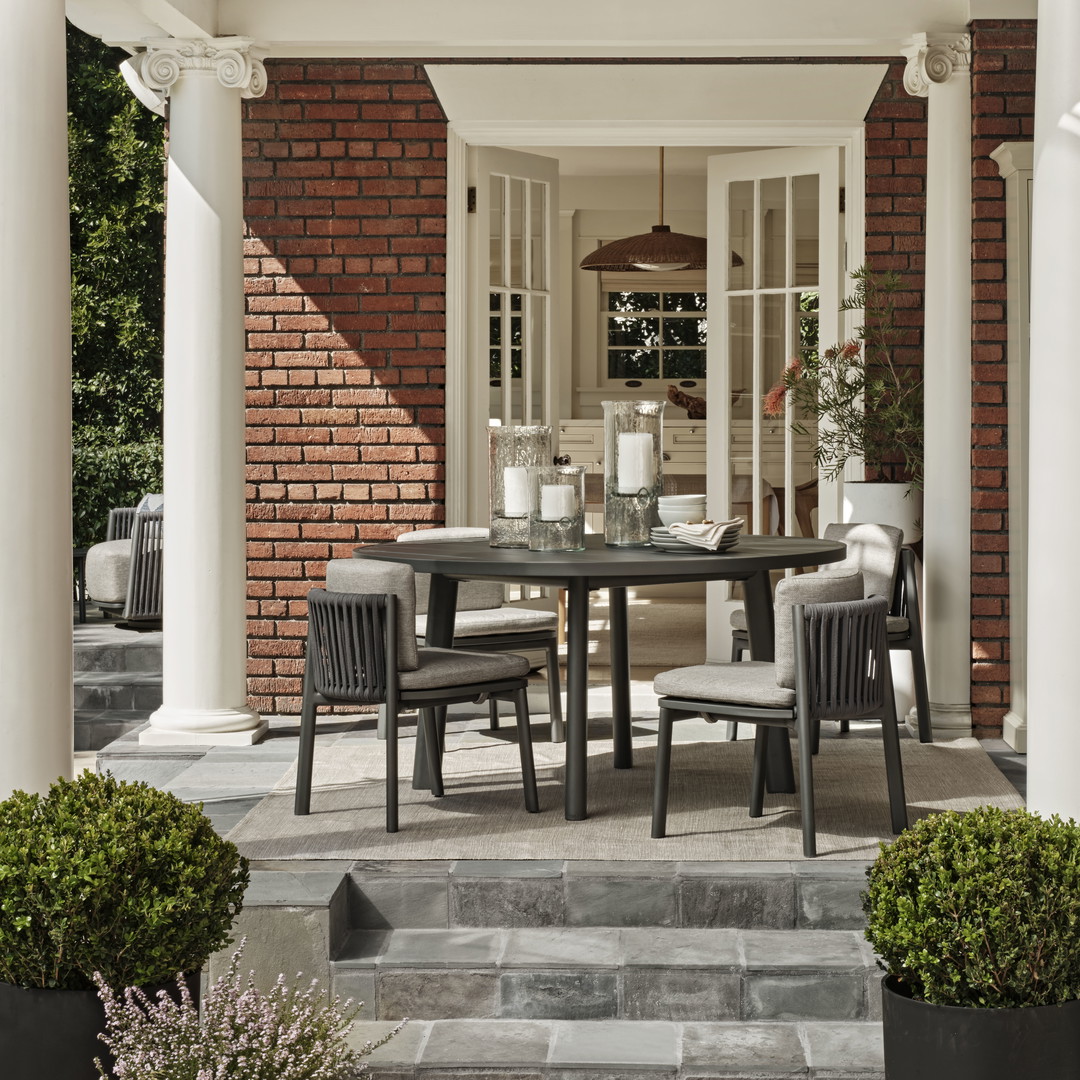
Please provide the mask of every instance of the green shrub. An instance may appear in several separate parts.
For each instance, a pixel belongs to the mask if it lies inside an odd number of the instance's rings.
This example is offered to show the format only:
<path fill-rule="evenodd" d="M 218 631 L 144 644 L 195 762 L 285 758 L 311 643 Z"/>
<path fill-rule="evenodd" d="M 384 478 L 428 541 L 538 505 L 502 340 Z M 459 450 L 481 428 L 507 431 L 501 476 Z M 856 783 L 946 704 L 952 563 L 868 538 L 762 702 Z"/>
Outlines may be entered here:
<path fill-rule="evenodd" d="M 924 818 L 885 846 L 868 871 L 869 888 L 864 897 L 868 939 L 883 959 L 886 968 L 910 989 L 914 997 L 934 1004 L 973 1007 L 1013 1008 L 1057 1003 L 1080 998 L 1080 827 L 1055 816 L 1045 819 L 1027 811 L 984 807 L 966 813 L 948 812 Z"/>
<path fill-rule="evenodd" d="M 142 783 L 121 782 L 112 777 L 85 773 L 74 780 L 58 780 L 45 796 L 18 791 L 0 804 L 0 981 L 29 987 L 91 989 L 95 970 L 115 987 L 156 985 L 202 967 L 211 953 L 230 943 L 229 931 L 249 880 L 247 862 L 232 844 L 219 837 L 200 808 Z"/>
<path fill-rule="evenodd" d="M 76 440 L 73 449 L 73 522 L 75 546 L 86 547 L 105 539 L 109 510 L 114 507 L 134 507 L 145 493 L 162 491 L 163 448 L 160 438 L 153 438 L 143 442 L 114 445 L 95 445 Z"/>

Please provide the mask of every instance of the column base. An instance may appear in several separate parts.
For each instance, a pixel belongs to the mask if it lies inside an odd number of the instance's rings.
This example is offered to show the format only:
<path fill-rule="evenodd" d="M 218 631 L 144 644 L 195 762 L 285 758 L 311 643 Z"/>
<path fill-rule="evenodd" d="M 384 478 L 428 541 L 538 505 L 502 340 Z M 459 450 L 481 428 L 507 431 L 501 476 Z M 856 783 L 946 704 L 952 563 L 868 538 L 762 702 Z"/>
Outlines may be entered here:
<path fill-rule="evenodd" d="M 1003 739 L 1016 753 L 1027 754 L 1027 723 L 1026 719 L 1009 710 L 1003 720 Z"/>
<path fill-rule="evenodd" d="M 140 745 L 252 745 L 260 741 L 269 729 L 269 722 L 253 711 L 246 709 L 192 709 L 163 706 L 151 715 L 149 728 L 143 730 L 139 737 Z"/>
<path fill-rule="evenodd" d="M 970 705 L 950 705 L 931 702 L 930 708 L 932 733 L 935 741 L 971 737 L 972 727 Z M 908 731 L 913 737 L 918 738 L 918 717 L 914 706 L 906 715 L 904 722 Z"/>

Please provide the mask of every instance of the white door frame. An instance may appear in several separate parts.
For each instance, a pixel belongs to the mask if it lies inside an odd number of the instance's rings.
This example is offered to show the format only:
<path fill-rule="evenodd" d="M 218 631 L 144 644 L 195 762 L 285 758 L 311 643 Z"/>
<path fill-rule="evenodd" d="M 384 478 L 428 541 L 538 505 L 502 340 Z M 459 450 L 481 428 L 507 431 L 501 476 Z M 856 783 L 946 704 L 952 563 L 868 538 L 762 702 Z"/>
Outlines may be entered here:
<path fill-rule="evenodd" d="M 468 465 L 468 433 L 456 418 L 465 415 L 470 390 L 468 366 L 468 225 L 467 202 L 469 145 L 548 147 L 555 146 L 727 146 L 756 147 L 835 146 L 841 148 L 846 199 L 845 228 L 846 268 L 862 265 L 865 241 L 865 134 L 863 124 L 813 127 L 760 126 L 750 130 L 726 124 L 651 124 L 614 129 L 611 125 L 592 122 L 545 125 L 541 130 L 531 123 L 453 121 L 447 126 L 446 365 L 446 524 L 466 524 L 468 512 L 464 479 Z M 573 253 L 561 252 L 564 260 Z"/>

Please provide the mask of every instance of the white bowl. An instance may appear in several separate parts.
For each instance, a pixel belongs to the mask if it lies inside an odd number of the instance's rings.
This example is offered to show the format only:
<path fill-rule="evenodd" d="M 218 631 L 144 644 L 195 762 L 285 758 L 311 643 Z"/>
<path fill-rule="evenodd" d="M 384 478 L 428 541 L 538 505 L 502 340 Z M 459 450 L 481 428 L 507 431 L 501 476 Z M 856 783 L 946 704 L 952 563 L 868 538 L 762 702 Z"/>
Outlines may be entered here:
<path fill-rule="evenodd" d="M 674 506 L 691 505 L 704 505 L 707 500 L 707 496 L 703 495 L 687 495 L 683 496 L 658 496 L 658 505 Z"/>
<path fill-rule="evenodd" d="M 658 507 L 658 514 L 664 525 L 669 526 L 675 523 L 700 522 L 704 516 L 704 509 L 697 510 L 687 509 Z"/>

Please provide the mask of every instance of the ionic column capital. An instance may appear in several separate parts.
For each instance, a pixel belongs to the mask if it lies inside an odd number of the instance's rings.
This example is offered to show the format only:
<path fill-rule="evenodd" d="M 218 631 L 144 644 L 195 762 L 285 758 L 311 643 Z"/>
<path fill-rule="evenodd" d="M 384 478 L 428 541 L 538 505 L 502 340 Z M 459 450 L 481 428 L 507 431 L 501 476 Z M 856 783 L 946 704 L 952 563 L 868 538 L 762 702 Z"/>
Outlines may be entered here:
<path fill-rule="evenodd" d="M 132 57 L 131 66 L 141 83 L 153 93 L 166 96 L 183 73 L 190 72 L 211 72 L 225 88 L 239 90 L 242 98 L 260 97 L 268 87 L 265 68 L 250 39 L 239 37 L 224 37 L 212 39 L 145 39 L 144 50 Z"/>
<path fill-rule="evenodd" d="M 903 51 L 908 59 L 904 75 L 904 89 L 912 96 L 927 97 L 931 83 L 941 84 L 948 82 L 956 71 L 966 71 L 970 66 L 971 41 L 969 34 L 949 35 L 919 33 L 914 36 Z"/>

